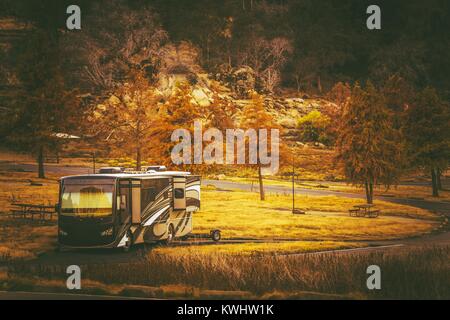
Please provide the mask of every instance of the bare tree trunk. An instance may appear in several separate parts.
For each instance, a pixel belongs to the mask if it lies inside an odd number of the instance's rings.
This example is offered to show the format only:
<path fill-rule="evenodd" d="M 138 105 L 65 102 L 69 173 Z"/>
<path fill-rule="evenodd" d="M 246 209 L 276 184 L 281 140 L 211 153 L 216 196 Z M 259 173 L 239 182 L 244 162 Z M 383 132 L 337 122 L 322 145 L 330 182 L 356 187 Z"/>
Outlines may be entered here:
<path fill-rule="evenodd" d="M 438 169 L 437 168 L 436 173 L 437 186 L 438 190 L 444 191 L 443 190 L 441 178 L 442 174 L 442 170 Z"/>
<path fill-rule="evenodd" d="M 369 182 L 366 180 L 365 184 L 366 200 L 367 204 L 373 204 L 373 183 Z"/>
<path fill-rule="evenodd" d="M 439 195 L 439 193 L 437 181 L 437 176 L 436 169 L 434 168 L 431 169 L 432 187 L 432 196 L 434 197 L 438 197 Z"/>
<path fill-rule="evenodd" d="M 317 87 L 318 86 L 319 93 L 322 93 L 322 88 L 320 74 L 318 77 Z"/>
<path fill-rule="evenodd" d="M 260 156 L 259 151 L 260 153 L 260 147 L 259 142 L 260 144 L 259 135 L 257 135 L 257 157 L 258 175 L 259 184 L 260 194 L 260 200 L 265 200 L 265 197 L 263 184 L 262 171 L 261 167 Z"/>
<path fill-rule="evenodd" d="M 259 161 L 258 162 L 258 177 L 259 181 L 260 195 L 260 200 L 265 200 L 265 196 L 263 184 L 262 174 L 261 169 L 261 165 Z"/>
<path fill-rule="evenodd" d="M 136 149 L 136 171 L 140 171 L 141 169 L 141 147 L 139 144 Z"/>
<path fill-rule="evenodd" d="M 209 35 L 206 42 L 207 42 L 206 46 L 207 45 L 206 49 L 207 53 L 206 56 L 207 54 L 206 60 L 207 58 L 207 66 L 210 67 L 210 44 Z"/>
<path fill-rule="evenodd" d="M 137 142 L 136 149 L 136 171 L 140 171 L 141 169 L 141 148 L 142 150 L 141 141 L 141 120 L 137 121 L 136 134 L 136 144 Z"/>
<path fill-rule="evenodd" d="M 92 154 L 92 158 L 93 170 L 93 174 L 97 173 L 96 172 L 96 157 L 95 150 Z"/>
<path fill-rule="evenodd" d="M 38 164 L 38 178 L 45 178 L 44 161 L 44 149 L 42 145 L 39 148 L 38 152 L 38 156 L 37 160 Z"/>

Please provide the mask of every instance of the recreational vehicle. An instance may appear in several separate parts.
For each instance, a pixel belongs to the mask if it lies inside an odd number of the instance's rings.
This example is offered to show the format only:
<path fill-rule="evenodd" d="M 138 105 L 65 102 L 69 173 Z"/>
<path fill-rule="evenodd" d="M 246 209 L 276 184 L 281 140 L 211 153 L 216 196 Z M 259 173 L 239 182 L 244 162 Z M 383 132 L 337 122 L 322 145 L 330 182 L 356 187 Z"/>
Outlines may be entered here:
<path fill-rule="evenodd" d="M 188 172 L 167 171 L 161 172 L 154 171 L 137 173 L 116 172 L 112 169 L 110 173 L 70 176 L 61 178 L 58 208 L 58 241 L 61 249 L 80 248 L 122 248 L 126 251 L 134 244 L 159 241 L 169 243 L 175 238 L 188 236 L 192 229 L 192 213 L 200 208 L 200 176 L 192 175 Z"/>

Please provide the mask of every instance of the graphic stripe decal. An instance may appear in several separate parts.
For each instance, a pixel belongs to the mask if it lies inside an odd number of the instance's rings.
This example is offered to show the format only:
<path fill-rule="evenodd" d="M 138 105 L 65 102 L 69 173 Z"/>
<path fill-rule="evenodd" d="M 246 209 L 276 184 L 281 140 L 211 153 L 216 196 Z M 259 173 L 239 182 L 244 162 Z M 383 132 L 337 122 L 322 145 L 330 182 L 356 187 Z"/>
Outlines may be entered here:
<path fill-rule="evenodd" d="M 149 226 L 163 213 L 168 209 L 170 208 L 170 205 L 168 205 L 158 211 L 154 214 L 153 214 L 151 218 L 144 223 L 144 226 Z"/>

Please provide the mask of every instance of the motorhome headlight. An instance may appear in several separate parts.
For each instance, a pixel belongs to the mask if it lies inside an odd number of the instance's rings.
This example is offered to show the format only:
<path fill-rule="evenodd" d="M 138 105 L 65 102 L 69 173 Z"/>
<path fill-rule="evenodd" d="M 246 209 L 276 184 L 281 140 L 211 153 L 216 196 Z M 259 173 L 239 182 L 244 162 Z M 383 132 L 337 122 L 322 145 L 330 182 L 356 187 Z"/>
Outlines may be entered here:
<path fill-rule="evenodd" d="M 101 231 L 101 236 L 111 236 L 113 233 L 113 227 L 111 227 L 107 229 L 102 232 Z"/>
<path fill-rule="evenodd" d="M 61 229 L 59 229 L 59 235 L 62 236 L 67 236 L 68 234 L 68 233 Z"/>

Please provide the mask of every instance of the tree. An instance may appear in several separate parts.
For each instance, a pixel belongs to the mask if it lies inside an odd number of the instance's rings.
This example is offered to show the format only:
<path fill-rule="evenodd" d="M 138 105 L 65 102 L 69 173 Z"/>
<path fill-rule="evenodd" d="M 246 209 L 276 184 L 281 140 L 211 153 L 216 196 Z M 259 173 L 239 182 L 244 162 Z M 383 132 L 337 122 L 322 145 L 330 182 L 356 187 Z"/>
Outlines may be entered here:
<path fill-rule="evenodd" d="M 237 118 L 239 109 L 233 100 L 227 97 L 225 97 L 219 93 L 220 89 L 216 83 L 212 82 L 210 87 L 212 94 L 211 93 L 210 105 L 206 108 L 204 108 L 204 118 L 205 122 L 203 125 L 206 131 L 207 129 L 212 128 L 219 130 L 224 137 L 226 137 L 227 130 L 235 129 L 238 123 Z M 203 168 L 211 172 L 217 171 L 218 165 L 222 165 L 220 162 L 218 163 L 211 163 L 207 166 Z M 227 150 L 227 142 L 225 138 L 223 140 L 222 150 Z"/>
<path fill-rule="evenodd" d="M 439 196 L 439 175 L 449 166 L 450 152 L 450 132 L 449 128 L 450 118 L 449 105 L 441 100 L 435 89 L 428 87 L 417 94 L 412 104 L 408 110 L 406 134 L 408 143 L 409 158 L 413 166 L 424 169 L 430 173 L 432 181 L 432 195 L 436 197 Z"/>
<path fill-rule="evenodd" d="M 184 129 L 189 130 L 192 137 L 194 121 L 204 117 L 204 109 L 195 103 L 192 94 L 192 87 L 187 83 L 183 82 L 178 84 L 173 93 L 163 105 L 158 109 L 157 120 L 150 130 L 150 142 L 152 146 L 152 152 L 163 165 L 172 165 L 171 152 L 176 143 L 171 140 L 172 133 L 177 129 Z"/>
<path fill-rule="evenodd" d="M 12 119 L 12 128 L 8 138 L 25 149 L 37 154 L 38 172 L 39 179 L 45 177 L 44 163 L 45 159 L 45 152 L 53 146 L 60 144 L 57 133 L 67 133 L 75 131 L 80 127 L 80 116 L 82 111 L 75 91 L 66 89 L 65 78 L 60 65 L 61 57 L 56 34 L 39 30 L 35 30 L 17 51 L 17 73 L 24 93 L 15 97 L 15 115 Z"/>
<path fill-rule="evenodd" d="M 107 99 L 101 104 L 97 105 L 90 117 L 93 130 L 100 136 L 117 151 L 122 155 L 124 153 L 133 154 L 136 161 L 136 170 L 140 170 L 143 157 L 147 157 L 150 150 L 152 150 L 149 140 L 151 128 L 155 125 L 156 119 L 158 96 L 155 88 L 151 86 L 142 71 L 136 70 L 129 76 L 129 81 L 117 89 L 112 96 Z"/>
<path fill-rule="evenodd" d="M 290 41 L 284 37 L 279 37 L 269 40 L 262 37 L 253 36 L 247 41 L 247 47 L 239 55 L 239 65 L 247 65 L 251 67 L 255 73 L 260 84 L 262 90 L 271 93 L 278 87 L 281 81 L 281 74 L 282 68 L 287 61 L 289 53 L 292 53 L 292 47 Z"/>
<path fill-rule="evenodd" d="M 99 97 L 101 100 L 110 95 L 127 80 L 127 76 L 132 74 L 133 70 L 139 69 L 145 71 L 146 77 L 151 80 L 157 76 L 159 70 L 161 47 L 167 42 L 168 36 L 161 26 L 157 15 L 152 8 L 140 5 L 136 7 L 121 0 L 106 1 L 102 0 L 92 4 L 92 8 L 83 15 L 83 23 L 82 32 L 70 32 L 63 37 L 65 51 L 68 58 L 66 62 L 71 69 L 70 81 L 95 97 Z"/>
<path fill-rule="evenodd" d="M 343 166 L 345 175 L 353 184 L 365 187 L 367 204 L 373 203 L 373 186 L 379 184 L 383 184 L 388 187 L 397 181 L 403 159 L 403 144 L 400 131 L 394 128 L 392 116 L 386 105 L 384 98 L 369 81 L 365 90 L 358 85 L 354 86 L 351 97 L 345 105 L 341 119 L 341 124 L 338 131 L 337 146 L 337 160 Z"/>
<path fill-rule="evenodd" d="M 227 129 L 235 128 L 238 109 L 236 105 L 232 100 L 224 98 L 219 92 L 220 88 L 213 82 L 211 86 L 212 95 L 211 100 L 212 100 L 211 105 L 207 108 L 206 113 L 206 119 L 211 127 L 217 128 L 223 132 Z"/>
<path fill-rule="evenodd" d="M 338 82 L 333 87 L 326 96 L 330 102 L 324 105 L 321 110 L 322 114 L 326 115 L 329 119 L 330 123 L 327 127 L 326 132 L 330 140 L 330 143 L 335 143 L 338 128 L 340 123 L 340 119 L 344 106 L 347 102 L 351 94 L 351 87 L 348 83 Z"/>
<path fill-rule="evenodd" d="M 269 145 L 270 142 L 269 139 L 261 139 L 259 129 L 266 129 L 269 131 L 272 129 L 279 129 L 279 125 L 276 123 L 271 114 L 266 111 L 264 104 L 264 96 L 261 95 L 255 92 L 251 93 L 251 102 L 246 106 L 244 108 L 242 112 L 241 125 L 241 129 L 252 129 L 256 130 L 256 141 L 257 145 L 256 149 L 257 155 L 257 164 L 258 175 L 260 194 L 260 199 L 265 201 L 265 196 L 263 184 L 262 170 L 262 166 L 260 157 L 260 153 L 261 145 L 265 143 L 265 144 Z"/>

